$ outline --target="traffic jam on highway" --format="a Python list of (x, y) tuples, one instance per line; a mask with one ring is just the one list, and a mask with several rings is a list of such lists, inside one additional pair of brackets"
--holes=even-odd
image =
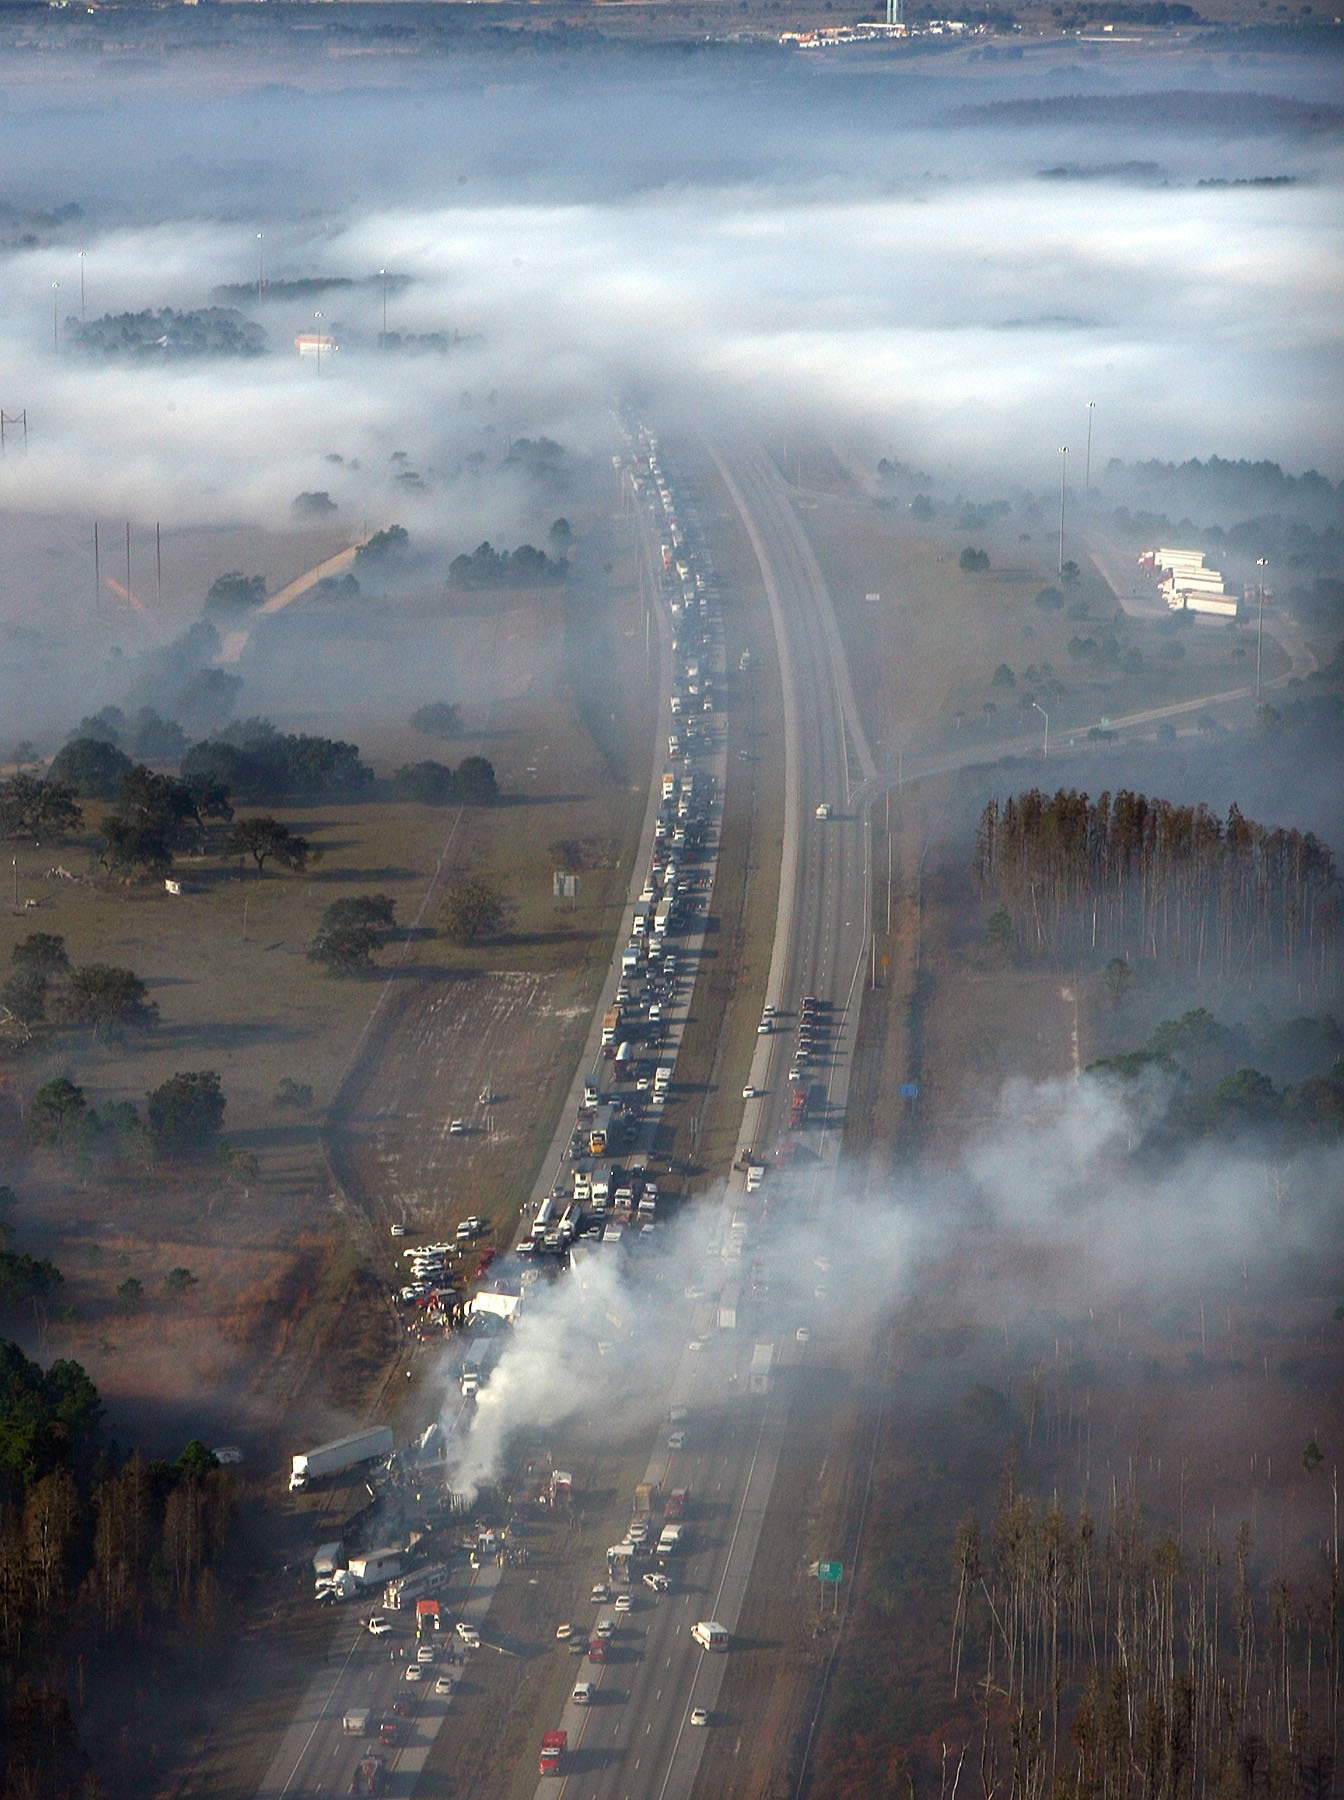
[[(678, 504), (659, 464), (656, 441), (641, 432), (618, 468), (645, 514), (659, 591), (669, 616), (674, 676), (667, 699), (667, 763), (656, 798), (648, 862), (601, 1021), (600, 1040), (560, 1167), (510, 1249), (496, 1247), (489, 1224), (473, 1214), (460, 1222), (450, 1240), (404, 1246), (395, 1294), (417, 1339), (463, 1333), (459, 1380), (463, 1406), (469, 1409), (501, 1354), (534, 1282), (560, 1278), (579, 1249), (598, 1256), (648, 1254), (672, 1196), (653, 1171), (654, 1142), (672, 1090), (677, 1050), (714, 879), (722, 789), (723, 736), (714, 727), (723, 685), (723, 653), (712, 567), (688, 506)], [(473, 1585), (490, 1569), (526, 1556), (513, 1526), (453, 1536), (451, 1495), (438, 1529), (421, 1536), (399, 1528), (408, 1493), (417, 1502), (445, 1465), (445, 1428), (435, 1424), (407, 1451), (393, 1451), (391, 1433), (381, 1426), (295, 1456), (290, 1489), (358, 1467), (369, 1471), (370, 1515), (348, 1539), (375, 1536), (387, 1547), (348, 1555), (340, 1543), (323, 1546), (313, 1561), (318, 1600), (382, 1599), (365, 1621), (370, 1638), (386, 1641), (406, 1689), (389, 1708), (355, 1708), (343, 1717), (347, 1734), (377, 1740), (375, 1750), (362, 1749), (349, 1792), (380, 1793), (390, 1772), (385, 1755), (425, 1749), (423, 1734), (410, 1735), (425, 1697), (437, 1703), (423, 1721), (432, 1739), (479, 1637), (493, 1588)], [(599, 1674), (627, 1613), (670, 1592), (689, 1541), (689, 1490), (650, 1479), (638, 1484), (628, 1532), (607, 1551), (606, 1575), (590, 1591), (599, 1615), (590, 1629), (563, 1622), (555, 1640)], [(567, 1772), (568, 1733), (548, 1731), (537, 1761), (542, 1775)], [(569, 1505), (569, 1476), (553, 1469), (544, 1492), (519, 1484), (538, 1507)], [(712, 1620), (694, 1625), (703, 1649), (723, 1648), (727, 1634)], [(683, 1446), (682, 1409), (674, 1407), (663, 1459)], [(580, 1680), (570, 1700), (584, 1706), (594, 1684)]]

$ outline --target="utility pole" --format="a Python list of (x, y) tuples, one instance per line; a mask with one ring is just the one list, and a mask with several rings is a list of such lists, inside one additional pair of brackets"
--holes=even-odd
[(1037, 702), (1033, 700), (1031, 704), (1036, 711), (1040, 712), (1045, 722), (1043, 750), (1043, 760), (1048, 760), (1049, 722), (1049, 716), (1045, 709)]
[(157, 599), (160, 606), (162, 601), (162, 573), (161, 550), (161, 524), (156, 521), (156, 565)]
[(131, 550), (129, 521), (127, 520), (125, 530), (126, 562), (126, 591), (128, 603), (131, 599), (132, 590), (131, 579)]
[(81, 324), (85, 323), (85, 253), (80, 250), (79, 255), (80, 279), (80, 312)]
[(314, 315), (316, 327), (316, 358), (317, 378), (320, 379), (321, 363), (322, 336), (321, 327), (322, 314), (319, 309)]
[(53, 354), (59, 354), (58, 293), (59, 283), (53, 280), (52, 284), (53, 304)]
[(1090, 400), (1087, 404), (1087, 439), (1085, 473), (1085, 500), (1090, 497), (1090, 461), (1093, 415), (1096, 402)]
[(382, 284), (382, 348), (387, 349), (387, 287), (386, 270), (384, 266), (379, 272)]
[(94, 594), (96, 612), (100, 606), (100, 566), (99, 543), (99, 524), (95, 520), (94, 530), (95, 589)]
[(1259, 708), (1261, 697), (1261, 674), (1263, 633), (1264, 571), (1268, 566), (1268, 558), (1257, 558), (1257, 566), (1259, 577), (1257, 584), (1258, 602), (1257, 656), (1256, 663), (1255, 704)]
[(1064, 528), (1066, 481), (1068, 446), (1063, 444), (1060, 448), (1061, 462), (1060, 509), (1059, 532), (1059, 575), (1063, 575), (1064, 555)]
[(263, 233), (259, 231), (256, 235), (258, 247), (257, 286), (257, 301), (259, 307), (262, 300), (263, 278)]

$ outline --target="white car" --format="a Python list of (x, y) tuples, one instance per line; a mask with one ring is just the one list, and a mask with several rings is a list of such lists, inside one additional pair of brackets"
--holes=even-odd
[(454, 1684), (452, 1676), (448, 1674), (442, 1674), (436, 1679), (434, 1692), (438, 1695), (445, 1697), (453, 1694)]
[(390, 1226), (390, 1235), (394, 1238), (404, 1238), (406, 1234), (406, 1225), (399, 1223), (395, 1223)]
[(599, 1582), (593, 1585), (590, 1596), (591, 1603), (600, 1604), (606, 1602), (609, 1597), (609, 1590), (607, 1584)]
[(419, 1663), (412, 1663), (407, 1666), (405, 1673), (406, 1682), (417, 1683), (423, 1679), (424, 1671)]
[(453, 1118), (450, 1122), (448, 1127), (449, 1135), (463, 1135), (466, 1129), (465, 1122), (460, 1118)]
[(368, 1630), (372, 1635), (377, 1636), (389, 1634), (393, 1629), (392, 1624), (386, 1617), (380, 1614), (373, 1614), (368, 1621)]
[(456, 1628), (457, 1635), (465, 1647), (471, 1649), (479, 1648), (481, 1642), (479, 1633), (474, 1626), (465, 1621), (458, 1621)]
[(796, 1341), (802, 1344), (807, 1344), (810, 1340), (810, 1331), (808, 1327), (804, 1326), (798, 1326), (796, 1333)]
[(557, 1626), (555, 1633), (556, 1640), (561, 1642), (566, 1641), (572, 1636), (573, 1628), (572, 1624), (566, 1622)]
[(704, 1347), (703, 1341), (698, 1339), (693, 1339), (688, 1342), (687, 1349), (689, 1353), (698, 1353), (702, 1351)]
[(435, 1661), (436, 1653), (434, 1647), (427, 1643), (423, 1643), (418, 1646), (416, 1653), (416, 1662), (423, 1666), (431, 1664)]
[(816, 818), (823, 821), (828, 820), (831, 816), (831, 808), (829, 802), (823, 801), (817, 805), (815, 814)]
[(744, 1100), (750, 1100), (758, 1097), (758, 1090), (753, 1084), (746, 1084), (742, 1090), (742, 1096)]
[(692, 1726), (707, 1726), (709, 1722), (709, 1714), (706, 1708), (697, 1705), (690, 1714), (690, 1722)]
[(633, 1607), (632, 1597), (627, 1593), (619, 1594), (614, 1603), (614, 1609), (617, 1614), (629, 1613)]
[(643, 1577), (644, 1586), (657, 1593), (663, 1593), (669, 1591), (670, 1584), (666, 1575), (658, 1572), (648, 1572)]
[(667, 1446), (670, 1451), (679, 1451), (683, 1449), (685, 1441), (685, 1435), (682, 1431), (678, 1430), (670, 1434), (667, 1441)]

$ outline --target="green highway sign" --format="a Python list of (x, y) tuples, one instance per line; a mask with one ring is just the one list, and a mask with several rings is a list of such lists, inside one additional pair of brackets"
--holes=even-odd
[(817, 1567), (817, 1574), (819, 1579), (824, 1582), (838, 1583), (842, 1580), (843, 1572), (843, 1566), (839, 1561), (834, 1562), (818, 1562)]

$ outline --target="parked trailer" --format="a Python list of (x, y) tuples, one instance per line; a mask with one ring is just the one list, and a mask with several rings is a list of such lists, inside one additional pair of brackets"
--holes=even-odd
[(293, 1455), (289, 1487), (291, 1492), (303, 1491), (313, 1480), (342, 1473), (370, 1461), (379, 1460), (391, 1454), (395, 1442), (390, 1428), (384, 1426), (369, 1429), (332, 1441), (307, 1452)]
[(349, 1709), (343, 1716), (342, 1727), (344, 1735), (364, 1736), (370, 1733), (372, 1714), (368, 1706)]
[(1191, 590), (1178, 590), (1170, 595), (1167, 602), (1169, 609), (1175, 612), (1185, 611), (1232, 619), (1236, 619), (1240, 611), (1240, 601), (1234, 596), (1229, 596), (1221, 591), (1217, 593)]

